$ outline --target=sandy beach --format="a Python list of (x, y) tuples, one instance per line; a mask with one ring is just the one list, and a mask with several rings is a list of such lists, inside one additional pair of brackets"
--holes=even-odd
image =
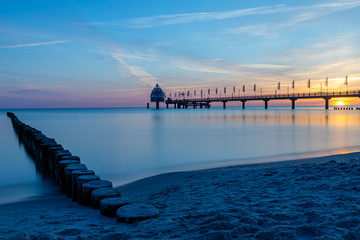
[(0, 239), (236, 239), (360, 239), (360, 153), (338, 155), (308, 159), (261, 164), (245, 165), (195, 171), (179, 172), (163, 174), (140, 180), (127, 185), (118, 187), (124, 197), (131, 198), (134, 202), (149, 203), (160, 209), (160, 217), (132, 224), (120, 223), (115, 219), (100, 215), (99, 211), (76, 204), (63, 195), (29, 200), (0, 206)]

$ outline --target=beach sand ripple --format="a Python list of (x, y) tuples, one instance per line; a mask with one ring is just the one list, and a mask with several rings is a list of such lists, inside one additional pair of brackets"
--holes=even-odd
[(33, 239), (37, 236), (41, 239), (166, 239), (335, 239), (360, 239), (360, 167), (359, 154), (347, 154), (314, 159), (267, 164), (247, 165), (197, 171), (181, 172), (164, 174), (140, 180), (118, 188), (124, 196), (138, 203), (151, 204), (160, 210), (160, 217), (129, 224), (116, 222), (115, 218), (101, 216), (98, 210), (83, 207), (62, 196), (56, 196), (51, 198), (32, 200), (0, 206), (0, 236), (4, 238)]

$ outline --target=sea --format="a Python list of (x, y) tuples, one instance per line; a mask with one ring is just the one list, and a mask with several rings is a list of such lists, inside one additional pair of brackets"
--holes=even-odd
[(84, 164), (103, 179), (112, 181), (115, 187), (143, 178), (163, 173), (211, 168), (234, 165), (299, 159), (360, 151), (360, 110), (325, 110), (321, 107), (299, 107), (295, 111), (285, 107), (274, 107), (266, 110), (261, 107), (248, 107), (244, 110), (239, 107), (230, 107), (223, 109), (219, 107), (190, 109), (165, 109), (125, 108), (61, 109), (22, 109), (0, 110), (0, 204), (59, 194), (59, 190), (54, 183), (37, 172), (33, 161), (27, 154), (15, 134), (10, 121), (6, 116), (7, 111), (13, 111), (20, 120), (40, 130), (49, 137), (54, 138), (74, 155), (79, 156)]

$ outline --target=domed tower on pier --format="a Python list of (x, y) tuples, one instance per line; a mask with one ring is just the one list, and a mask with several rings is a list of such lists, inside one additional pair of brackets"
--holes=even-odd
[(164, 92), (163, 91), (159, 86), (157, 83), (155, 87), (152, 91), (150, 96), (151, 102), (156, 102), (156, 109), (159, 109), (159, 102), (164, 102), (165, 96)]

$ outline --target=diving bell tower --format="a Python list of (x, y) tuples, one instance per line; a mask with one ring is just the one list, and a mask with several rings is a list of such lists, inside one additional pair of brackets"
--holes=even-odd
[(159, 102), (164, 102), (165, 96), (165, 95), (163, 91), (159, 86), (157, 83), (155, 87), (152, 91), (150, 97), (151, 102), (156, 102), (156, 109), (159, 109)]

